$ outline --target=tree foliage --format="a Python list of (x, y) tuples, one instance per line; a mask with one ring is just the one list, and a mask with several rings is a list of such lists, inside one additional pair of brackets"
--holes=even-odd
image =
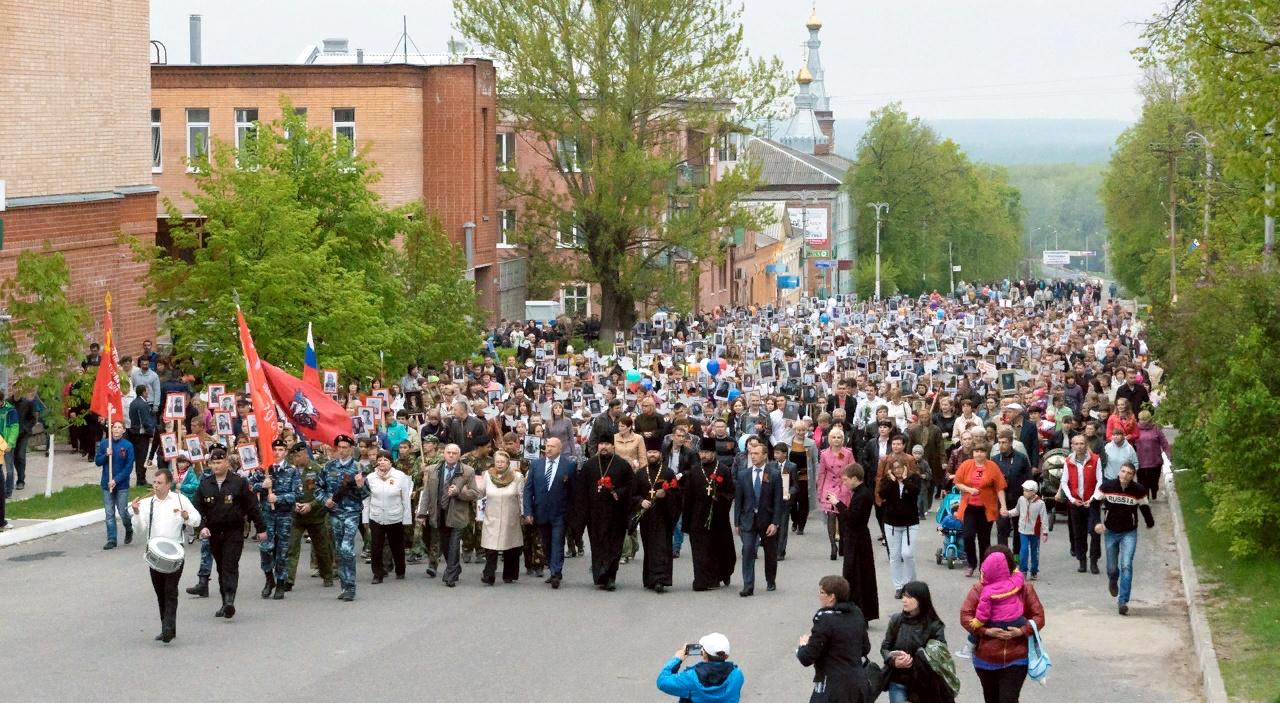
[(1026, 246), (1033, 260), (1039, 258), (1040, 252), (1048, 249), (1087, 250), (1098, 252), (1099, 262), (1107, 232), (1101, 195), (1104, 163), (1039, 163), (1008, 166), (1009, 182), (1019, 190), (1024, 211)]
[[(69, 298), (70, 270), (62, 253), (53, 251), (47, 241), (40, 251), (28, 249), (17, 255), (15, 276), (5, 281), (2, 290), (5, 306), (11, 318), (7, 325), (0, 326), (0, 344), (5, 351), (4, 363), (12, 369), (17, 378), (16, 389), (19, 393), (36, 392), (47, 409), (45, 421), (55, 427), (62, 419), (62, 388), (76, 372), (73, 365), (83, 348), (90, 319), (87, 309)], [(31, 343), (30, 356), (19, 353), (17, 340), (20, 334)]]
[(505, 173), (504, 184), (520, 203), (520, 240), (531, 248), (531, 289), (543, 291), (562, 281), (596, 282), (600, 288), (604, 335), (632, 326), (638, 302), (688, 307), (688, 274), (676, 260), (697, 262), (721, 257), (723, 233), (734, 226), (761, 227), (760, 211), (736, 207), (739, 198), (759, 186), (758, 169), (742, 168), (708, 179), (708, 153), (722, 132), (773, 107), (784, 86), (779, 62), (751, 58), (744, 45), (739, 5), (722, 0), (454, 0), (459, 27), (500, 63), (499, 103), (503, 112), (556, 176), (548, 182), (537, 169)]
[[(859, 145), (857, 158), (847, 181), (854, 203), (887, 202), (890, 210), (882, 217), (881, 258), (893, 257), (897, 264), (893, 281), (900, 290), (913, 294), (934, 289), (946, 291), (950, 280), (948, 244), (952, 245), (955, 264), (962, 266), (964, 279), (986, 280), (1015, 275), (1018, 261), (1022, 258), (1022, 209), (1018, 190), (1010, 185), (1003, 168), (972, 163), (953, 141), (940, 139), (935, 131), (894, 103), (872, 113), (872, 120)], [(875, 216), (858, 217), (858, 256), (860, 261), (875, 260)]]
[[(412, 360), (431, 362), (462, 355), (476, 348), (481, 317), (475, 303), (473, 285), (464, 278), (460, 254), (418, 204), (389, 210), (371, 188), (380, 175), (362, 153), (352, 155), (349, 143), (336, 144), (324, 129), (310, 129), (285, 101), (282, 122), (260, 125), (241, 149), (217, 142), (209, 159), (195, 165), (193, 203), (202, 220), (187, 221), (168, 203), (178, 256), (157, 249), (142, 252), (152, 265), (147, 296), (165, 318), (178, 356), (189, 358), (207, 378), (237, 383), (245, 376), (233, 313), (238, 302), (248, 319), (260, 356), (285, 368), (299, 368), (307, 324), (313, 323), (320, 364), (355, 379), (379, 374), (384, 362), (400, 366)], [(396, 244), (398, 235), (404, 237), (404, 252)]]

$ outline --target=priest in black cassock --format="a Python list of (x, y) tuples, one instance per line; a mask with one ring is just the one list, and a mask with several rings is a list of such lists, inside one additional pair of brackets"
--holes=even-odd
[(673, 564), (672, 553), (674, 526), (682, 508), (676, 472), (664, 461), (660, 450), (661, 438), (646, 438), (647, 464), (637, 471), (632, 499), (643, 549), (643, 586), (660, 594), (672, 586)]
[(613, 436), (609, 434), (598, 439), (597, 454), (586, 461), (575, 475), (576, 483), (573, 504), (580, 525), (585, 524), (591, 546), (591, 571), (594, 584), (602, 590), (613, 591), (631, 511), (635, 474), (630, 463), (613, 454)]
[(693, 591), (704, 591), (729, 584), (736, 565), (736, 554), (730, 522), (730, 516), (734, 490), (731, 469), (720, 466), (717, 460), (717, 439), (705, 436), (699, 446), (699, 465), (683, 475), (680, 486), (684, 495), (683, 530), (689, 537), (693, 560)]

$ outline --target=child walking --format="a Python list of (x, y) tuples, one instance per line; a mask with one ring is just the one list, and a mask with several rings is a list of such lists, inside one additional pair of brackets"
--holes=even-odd
[(1019, 558), (1019, 569), (1024, 575), (1029, 574), (1030, 580), (1038, 580), (1039, 557), (1041, 542), (1047, 542), (1049, 536), (1046, 524), (1047, 512), (1045, 503), (1039, 496), (1038, 484), (1031, 480), (1023, 481), (1022, 495), (1018, 500), (1015, 508), (1008, 512), (1008, 517), (1018, 517), (1018, 531), (1021, 536), (1021, 544)]

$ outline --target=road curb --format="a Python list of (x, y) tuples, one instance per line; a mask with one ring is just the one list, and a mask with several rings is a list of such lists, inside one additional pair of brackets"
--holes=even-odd
[(100, 508), (95, 510), (47, 521), (33, 525), (0, 532), (0, 547), (10, 546), (23, 543), (56, 534), (103, 522), (105, 518), (104, 510)]
[(1196, 569), (1192, 559), (1181, 507), (1172, 472), (1164, 472), (1162, 478), (1172, 517), (1179, 559), (1179, 565), (1185, 600), (1187, 604), (1196, 662), (1199, 666), (1204, 697), (1207, 703), (1229, 703), (1205, 609), (1199, 598), (1200, 586)]

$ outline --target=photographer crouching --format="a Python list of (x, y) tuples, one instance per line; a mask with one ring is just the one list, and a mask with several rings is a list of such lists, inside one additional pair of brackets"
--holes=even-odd
[[(719, 633), (710, 633), (699, 640), (697, 644), (683, 645), (664, 666), (657, 679), (657, 687), (665, 693), (678, 697), (681, 703), (737, 703), (740, 699), (741, 690), (744, 682), (744, 675), (737, 665), (729, 661), (730, 645), (727, 637)], [(692, 656), (700, 656), (702, 661), (681, 671), (685, 659)]]

